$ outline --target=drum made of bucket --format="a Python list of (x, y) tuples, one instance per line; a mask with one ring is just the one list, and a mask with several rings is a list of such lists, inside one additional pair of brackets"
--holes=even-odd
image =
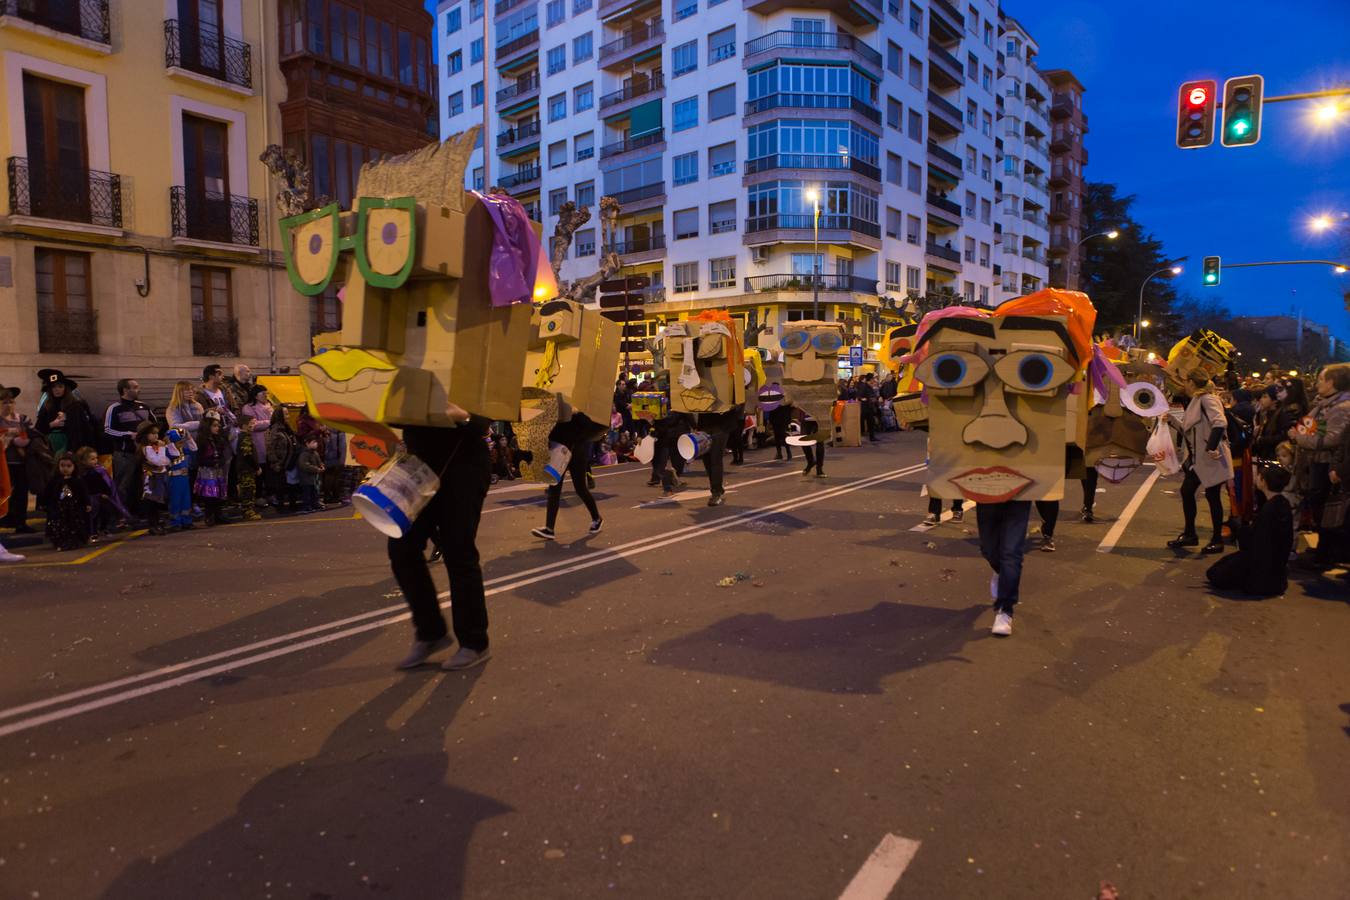
[(691, 461), (705, 455), (711, 447), (711, 438), (707, 433), (699, 431), (692, 431), (679, 437), (677, 444), (677, 450), (686, 461)]
[(563, 444), (551, 443), (549, 449), (549, 461), (544, 467), (544, 472), (548, 480), (557, 483), (561, 482), (568, 468), (572, 454), (569, 448)]
[(352, 507), (377, 530), (389, 537), (398, 538), (405, 535), (418, 515), (439, 489), (439, 480), (435, 472), (415, 456), (403, 454), (393, 457), (381, 468), (371, 473), (352, 495)]
[(641, 465), (650, 465), (654, 457), (656, 444), (656, 440), (653, 435), (649, 434), (637, 444), (634, 453), (634, 457)]

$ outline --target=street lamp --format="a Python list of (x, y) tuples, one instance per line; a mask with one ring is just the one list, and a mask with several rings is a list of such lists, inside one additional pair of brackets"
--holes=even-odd
[(1316, 106), (1313, 110), (1313, 118), (1315, 123), (1319, 126), (1328, 126), (1334, 123), (1340, 116), (1342, 110), (1337, 101), (1333, 100), (1330, 102)]
[(1074, 248), (1080, 247), (1089, 240), (1098, 237), (1105, 237), (1110, 240), (1116, 239), (1119, 235), (1119, 231), (1115, 229), (1099, 233), (1090, 234), (1078, 241)]
[(1142, 318), (1142, 311), (1145, 287), (1154, 277), (1165, 273), (1169, 273), (1174, 276), (1182, 273), (1182, 267), (1178, 265), (1172, 265), (1159, 269), (1149, 275), (1140, 286), (1138, 304), (1138, 311), (1134, 336), (1137, 341), (1140, 337)]
[(1150, 320), (1145, 319), (1140, 322), (1140, 327), (1143, 329), (1149, 328), (1151, 324)]
[(805, 193), (805, 199), (812, 203), (814, 208), (813, 223), (813, 268), (814, 272), (813, 283), (813, 320), (819, 321), (819, 287), (821, 271), (819, 248), (820, 195), (818, 189), (812, 188)]

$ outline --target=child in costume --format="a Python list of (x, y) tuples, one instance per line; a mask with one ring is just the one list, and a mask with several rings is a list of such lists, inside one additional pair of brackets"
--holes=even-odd
[(237, 495), (244, 520), (249, 521), (261, 520), (261, 516), (255, 508), (257, 493), (257, 477), (260, 471), (255, 444), (249, 436), (253, 433), (254, 425), (253, 419), (246, 415), (241, 415), (241, 432), (247, 436), (240, 441), (235, 464), (237, 475)]
[(205, 523), (209, 526), (220, 524), (220, 510), (227, 493), (227, 445), (223, 423), (220, 417), (208, 414), (203, 420), (198, 432), (198, 467), (197, 478), (194, 488), (194, 495), (199, 498), (205, 510)]
[(43, 492), (42, 505), (47, 514), (46, 536), (57, 550), (71, 550), (88, 545), (90, 536), (90, 503), (89, 496), (77, 472), (76, 460), (73, 453), (65, 452), (58, 457), (56, 474)]
[(166, 434), (169, 444), (167, 451), (170, 460), (168, 476), (168, 497), (169, 525), (183, 530), (193, 529), (191, 478), (190, 474), (191, 454), (196, 452), (196, 445), (190, 433), (184, 430), (170, 429)]
[(143, 423), (137, 430), (135, 442), (142, 459), (142, 501), (143, 511), (148, 521), (150, 535), (162, 535), (166, 533), (163, 521), (163, 514), (168, 502), (170, 457), (167, 452), (167, 445), (160, 440), (159, 426), (153, 419)]
[(90, 499), (90, 528), (91, 540), (126, 526), (127, 522), (131, 517), (119, 495), (111, 474), (100, 462), (96, 451), (90, 447), (83, 447), (74, 455), (81, 481)]

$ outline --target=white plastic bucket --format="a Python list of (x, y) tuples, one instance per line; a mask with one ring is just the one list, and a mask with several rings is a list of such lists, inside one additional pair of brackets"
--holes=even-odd
[(398, 454), (368, 476), (352, 495), (352, 504), (355, 510), (377, 530), (391, 538), (403, 537), (439, 488), (439, 477), (422, 461), (413, 455)]
[(649, 434), (637, 444), (634, 453), (634, 457), (641, 465), (648, 465), (653, 461), (656, 444), (656, 440), (653, 435)]
[(548, 463), (544, 467), (544, 472), (549, 479), (555, 483), (561, 482), (568, 468), (572, 454), (569, 448), (563, 444), (551, 443), (549, 450), (550, 454)]
[(707, 433), (699, 431), (692, 431), (679, 437), (677, 444), (677, 450), (686, 461), (692, 461), (705, 455), (711, 447), (711, 438)]

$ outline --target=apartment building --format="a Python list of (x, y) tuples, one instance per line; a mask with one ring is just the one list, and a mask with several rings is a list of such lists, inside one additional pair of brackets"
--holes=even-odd
[[(653, 285), (649, 308), (664, 318), (720, 307), (772, 334), (781, 322), (810, 317), (817, 298), (823, 317), (853, 322), (856, 340), (871, 352), (881, 339), (883, 299), (946, 292), (986, 304), (994, 301), (995, 152), (997, 7), (991, 0), (978, 0), (962, 10), (945, 0), (837, 0), (798, 6), (784, 0), (671, 0), (669, 8), (654, 0), (501, 0), (488, 9), (478, 0), (443, 0), (438, 9), (443, 136), (481, 122), (488, 103), (488, 181), (512, 192), (552, 231), (557, 210), (567, 199), (588, 206), (607, 193), (622, 203), (617, 247), (627, 274), (647, 274)], [(568, 278), (593, 271), (600, 248), (598, 227), (580, 229), (562, 275)], [(482, 157), (476, 153), (469, 186), (483, 185)], [(483, 46), (483, 15), (490, 15), (490, 46)]]
[(1004, 14), (1000, 20), (1000, 47), (998, 55), (998, 86), (1000, 115), (997, 127), (1002, 145), (998, 154), (1002, 185), (998, 218), (996, 287), (998, 302), (1037, 291), (1048, 284), (1049, 207), (1048, 180), (1051, 168), (1048, 145), (1052, 132), (1049, 115), (1050, 88), (1034, 63), (1040, 48), (1026, 30), (1013, 18)]
[(58, 367), (88, 383), (128, 375), (146, 379), (190, 376), (213, 358), (245, 361), (261, 371), (303, 359), (310, 343), (307, 304), (291, 290), (280, 264), (268, 174), (257, 158), (268, 142), (281, 138), (276, 102), (284, 91), (275, 63), (275, 4), (233, 0), (180, 0), (176, 4), (99, 0), (64, 3), (6, 2), (0, 3), (0, 89), (7, 101), (0, 122), (0, 154), (5, 160), (0, 230), (0, 383), (29, 387), (38, 365)]
[(1083, 111), (1083, 96), (1085, 89), (1072, 72), (1065, 69), (1046, 70), (1043, 75), (1052, 92), (1050, 111), (1052, 125), (1050, 145), (1051, 167), (1049, 182), (1051, 197), (1049, 213), (1050, 229), (1050, 282), (1052, 286), (1078, 290), (1082, 256), (1081, 242), (1089, 236), (1083, 231), (1086, 217), (1084, 168), (1089, 160), (1083, 137), (1088, 133), (1088, 117)]

